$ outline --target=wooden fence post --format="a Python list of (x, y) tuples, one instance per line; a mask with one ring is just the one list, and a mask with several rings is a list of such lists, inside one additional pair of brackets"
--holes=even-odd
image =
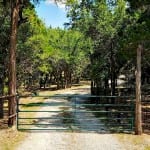
[(141, 135), (142, 133), (142, 119), (141, 104), (141, 53), (143, 48), (142, 45), (138, 45), (137, 52), (137, 61), (136, 76), (136, 101), (135, 116), (135, 134), (137, 135)]
[(3, 118), (3, 100), (0, 99), (0, 118)]

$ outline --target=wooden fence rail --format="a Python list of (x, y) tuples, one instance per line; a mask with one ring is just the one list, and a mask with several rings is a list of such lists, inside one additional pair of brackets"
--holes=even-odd
[(8, 105), (10, 98), (15, 97), (18, 95), (16, 94), (14, 95), (8, 95), (0, 96), (0, 128), (2, 126), (6, 126), (4, 125), (8, 124), (8, 120), (12, 118), (16, 117), (16, 112), (13, 114), (9, 115), (9, 105), (8, 107), (9, 103)]
[(18, 96), (16, 95), (18, 94), (14, 95), (10, 95), (0, 96), (0, 100), (6, 100), (12, 97)]

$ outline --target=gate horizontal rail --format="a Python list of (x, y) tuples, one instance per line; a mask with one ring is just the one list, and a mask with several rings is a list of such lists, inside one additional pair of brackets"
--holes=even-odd
[[(35, 117), (31, 118), (18, 118), (21, 119), (54, 119), (54, 118), (46, 117)], [(107, 119), (113, 120), (117, 119), (121, 119), (120, 118), (107, 118), (97, 117), (95, 118), (103, 120), (104, 118), (104, 120)], [(75, 118), (73, 118), (59, 117), (60, 118), (55, 118), (56, 119), (69, 119), (67, 120), (71, 119), (69, 120), (73, 119)], [(88, 120), (93, 120), (91, 119), (83, 118), (79, 118), (77, 119)], [(130, 120), (134, 118), (122, 118), (122, 119), (126, 119)]]
[(75, 94), (69, 95), (71, 94), (66, 95), (68, 94), (63, 95), (59, 94), (61, 95), (57, 94), (59, 95), (33, 95), (25, 96), (21, 95), (19, 96), (23, 98), (26, 97), (46, 97), (50, 98), (48, 97), (57, 98), (57, 97), (60, 98), (64, 97), (65, 99), (65, 97), (68, 98), (80, 97), (81, 98), (93, 98), (91, 97), (96, 98), (135, 98), (135, 96), (107, 96), (99, 95), (101, 96), (95, 95), (85, 95)]
[(62, 112), (68, 112), (72, 113), (70, 112), (81, 113), (95, 113), (93, 112), (100, 113), (125, 113), (134, 112), (132, 111), (37, 111), (27, 110), (25, 111), (21, 110), (18, 112), (48, 112), (55, 113), (59, 112), (57, 113)]
[[(115, 107), (129, 107), (132, 105), (126, 105), (112, 104), (72, 104), (68, 105), (65, 106), (77, 106), (81, 107), (82, 106), (104, 106), (104, 107), (108, 106), (112, 107), (110, 106)], [(27, 106), (25, 105), (32, 106), (47, 106), (47, 104), (38, 104), (34, 103), (36, 104), (28, 104), (30, 105), (26, 104), (18, 104), (21, 106)], [(58, 104), (49, 104), (49, 106), (55, 106), (56, 105), (57, 107)]]

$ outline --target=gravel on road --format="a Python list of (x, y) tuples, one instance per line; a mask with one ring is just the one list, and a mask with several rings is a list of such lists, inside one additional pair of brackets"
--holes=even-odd
[[(41, 131), (30, 131), (28, 134), (27, 138), (23, 141), (18, 146), (16, 150), (125, 150), (125, 148), (121, 145), (117, 139), (113, 134), (106, 133), (90, 132), (87, 131), (83, 132), (69, 132), (43, 131), (39, 130)], [(89, 94), (89, 90), (85, 90), (78, 88), (79, 89), (74, 91), (72, 90), (62, 93), (65, 94)], [(41, 108), (41, 110), (45, 109), (49, 109), (53, 110), (54, 108), (56, 110), (60, 109), (56, 106), (52, 107), (51, 106), (47, 106), (43, 108)], [(81, 120), (78, 122), (82, 125), (81, 126), (86, 124), (87, 123)], [(47, 98), (46, 103), (52, 100)], [(98, 121), (95, 117), (94, 120), (97, 124)], [(37, 112), (37, 116), (41, 116), (41, 114)], [(89, 117), (94, 117), (94, 115), (90, 114)], [(104, 130), (105, 129), (103, 125), (102, 130)], [(78, 120), (78, 116), (74, 116), (77, 118)], [(86, 116), (81, 116), (84, 117), (88, 117)], [(59, 101), (57, 98), (57, 102)]]

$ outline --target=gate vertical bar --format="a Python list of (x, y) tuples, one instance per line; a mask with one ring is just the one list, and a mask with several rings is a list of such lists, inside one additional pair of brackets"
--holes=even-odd
[(134, 100), (132, 98), (131, 103), (131, 129), (133, 132), (135, 119), (134, 116), (135, 116), (134, 113)]
[(17, 121), (17, 130), (19, 130), (19, 96), (18, 94), (16, 99), (17, 103), (17, 109), (16, 107), (17, 115), (17, 119), (16, 117)]

